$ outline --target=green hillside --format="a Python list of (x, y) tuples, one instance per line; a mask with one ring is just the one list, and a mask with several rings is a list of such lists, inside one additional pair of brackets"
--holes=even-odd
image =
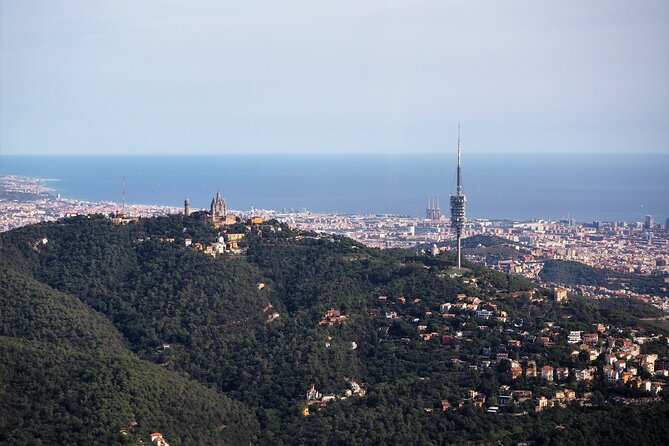
[[(623, 412), (618, 406), (569, 407), (534, 414), (531, 402), (520, 403), (497, 414), (472, 406), (471, 389), (488, 399), (487, 407), (497, 401), (500, 385), (552, 396), (558, 387), (527, 378), (511, 378), (508, 363), (495, 361), (496, 354), (506, 353), (510, 360), (577, 369), (588, 365), (586, 358), (572, 355), (564, 334), (572, 330), (588, 331), (593, 323), (610, 324), (620, 337), (627, 333), (637, 319), (578, 297), (560, 305), (547, 297), (551, 294), (526, 279), (465, 263), (465, 271), (456, 271), (449, 256), (423, 256), (410, 251), (371, 249), (343, 237), (303, 233), (276, 222), (250, 227), (240, 224), (227, 228), (227, 233), (242, 233), (244, 253), (209, 255), (183, 243), (187, 236), (206, 246), (220, 235), (195, 215), (148, 219), (117, 227), (103, 217), (81, 217), (27, 227), (0, 234), (0, 318), (8, 384), (15, 391), (6, 395), (3, 404), (18, 415), (2, 427), (1, 437), (22, 445), (46, 432), (60, 444), (87, 442), (100, 433), (130, 444), (159, 429), (172, 444), (402, 444), (512, 444), (525, 440), (543, 444), (600, 444), (581, 442), (593, 432), (605, 439), (603, 419), (620, 420)], [(564, 384), (578, 390), (580, 396), (595, 391), (602, 402), (632, 390), (600, 384), (580, 387), (572, 380)], [(332, 401), (310, 406), (306, 417), (306, 392), (312, 384)], [(666, 403), (660, 402), (632, 413), (643, 418), (666, 412)], [(651, 429), (636, 429), (640, 439), (667, 434), (661, 424)], [(21, 387), (47, 396), (37, 404), (21, 395)], [(14, 370), (29, 370), (33, 362), (36, 370), (54, 369), (53, 377), (46, 380), (36, 371), (15, 374)], [(355, 381), (363, 386), (366, 395), (343, 398)], [(577, 431), (554, 429), (577, 418), (582, 421)], [(536, 341), (546, 333), (556, 338), (552, 347)], [(118, 434), (133, 418), (138, 423), (125, 437)], [(467, 400), (463, 407), (441, 411), (443, 401), (454, 406)], [(493, 309), (486, 319), (475, 311), (482, 308)]]
[(0, 336), (24, 338), (88, 350), (100, 349), (110, 353), (126, 353), (127, 349), (123, 337), (106, 318), (76, 298), (8, 269), (0, 274)]
[[(30, 277), (51, 273), (38, 264), (39, 254), (32, 243), (21, 246), (22, 237), (31, 235), (18, 233), (18, 239), (2, 239), (3, 252), (0, 258), (3, 267), (0, 271), (0, 389), (0, 443), (10, 445), (43, 444), (138, 444), (154, 431), (162, 431), (172, 444), (233, 444), (248, 443), (257, 433), (257, 422), (249, 409), (212, 389), (179, 374), (139, 358), (129, 350), (129, 342), (109, 319), (67, 292), (59, 291)], [(53, 240), (58, 240), (57, 235), (49, 233)], [(62, 276), (68, 282), (72, 277)]]
[(80, 350), (48, 343), (4, 337), (0, 337), (0, 410), (0, 443), (5, 445), (112, 444), (139, 444), (138, 440), (147, 440), (149, 432), (161, 431), (174, 445), (206, 444), (211, 445), (248, 443), (257, 427), (248, 410), (214, 391), (181, 375), (167, 372), (158, 366), (138, 359), (131, 355), (118, 355)]
[(669, 297), (669, 288), (664, 280), (667, 275), (644, 275), (629, 273), (622, 273), (608, 269), (596, 268), (575, 261), (555, 260), (545, 261), (540, 277), (547, 282), (554, 282), (572, 286), (583, 285), (606, 287), (612, 289), (625, 288), (638, 293), (646, 293)]

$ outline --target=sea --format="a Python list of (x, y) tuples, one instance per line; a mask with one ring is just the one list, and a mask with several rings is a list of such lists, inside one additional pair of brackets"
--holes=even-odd
[[(449, 196), (456, 191), (456, 154), (402, 154), (274, 155), (121, 156), (0, 156), (0, 173), (51, 179), (48, 185), (63, 196), (88, 201), (121, 201), (125, 182), (125, 203), (181, 206), (187, 196), (193, 208), (205, 208), (219, 189), (230, 209), (247, 210), (251, 208), (354, 214), (387, 214), (424, 216), (429, 195), (438, 196), (442, 213), (448, 214)], [(532, 219), (575, 219), (579, 221), (643, 221), (646, 214), (652, 214), (658, 223), (669, 217), (669, 153), (653, 155), (466, 154), (463, 158), (463, 190), (467, 197), (467, 215), (472, 218), (527, 220)]]

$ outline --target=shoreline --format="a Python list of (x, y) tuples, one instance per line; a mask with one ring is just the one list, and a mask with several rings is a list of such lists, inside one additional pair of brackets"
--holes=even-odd
[[(256, 207), (280, 211), (291, 209), (333, 214), (425, 216), (426, 197), (440, 197), (441, 213), (448, 213), (449, 196), (455, 192), (455, 155), (445, 153), (432, 155), (296, 157), (233, 155), (166, 157), (152, 156), (2, 157), (0, 172), (29, 177), (60, 180), (44, 184), (65, 196), (93, 202), (104, 201), (122, 202), (122, 178), (125, 178), (126, 201), (180, 207), (187, 196), (194, 207), (206, 208), (218, 189), (233, 208), (246, 210)], [(660, 156), (608, 158), (584, 157), (580, 164), (567, 157), (513, 156), (482, 156), (466, 153), (463, 159), (463, 192), (468, 195), (468, 218), (522, 221), (574, 219), (580, 222), (605, 221), (643, 221), (645, 214), (652, 214), (662, 222), (667, 216), (669, 189), (664, 177), (669, 158)]]
[(181, 208), (171, 206), (139, 204), (122, 204), (111, 201), (88, 201), (67, 197), (63, 197), (58, 193), (54, 195), (57, 189), (47, 186), (46, 183), (60, 180), (21, 176), (17, 175), (0, 175), (0, 233), (20, 227), (43, 222), (54, 221), (59, 219), (77, 215), (101, 214), (108, 215), (123, 210), (127, 213), (140, 217), (151, 217), (160, 216), (182, 212)]
[[(532, 276), (539, 274), (537, 262), (542, 259), (575, 260), (592, 267), (612, 269), (618, 271), (648, 273), (654, 270), (667, 269), (660, 263), (669, 260), (669, 230), (650, 221), (650, 229), (639, 222), (621, 225), (616, 222), (583, 224), (572, 221), (531, 220), (525, 221), (504, 219), (500, 220), (478, 219), (471, 218), (465, 223), (464, 238), (476, 235), (484, 236), (479, 247), (494, 246), (496, 238), (507, 240), (513, 250), (490, 256), (477, 248), (469, 254), (469, 260), (478, 260), (500, 270)], [(365, 245), (376, 248), (403, 248), (414, 249), (418, 246), (428, 247), (432, 250), (448, 250), (447, 245), (455, 238), (448, 216), (441, 216), (440, 220), (388, 214), (351, 214), (304, 212), (290, 212), (252, 208), (249, 212), (229, 209), (229, 213), (241, 218), (259, 217), (265, 220), (275, 219), (297, 229), (319, 233), (345, 236)], [(95, 214), (111, 215), (121, 211), (131, 217), (154, 217), (183, 213), (183, 207), (139, 204), (122, 204), (111, 201), (93, 202), (55, 196), (45, 192), (38, 193), (42, 178), (0, 176), (0, 232), (28, 225), (76, 215)], [(7, 180), (16, 182), (10, 188), (15, 197), (7, 197)], [(517, 253), (518, 244), (523, 244), (528, 250), (522, 255)], [(192, 211), (203, 210), (193, 206)]]
[[(123, 204), (112, 200), (88, 200), (67, 196), (62, 196), (58, 189), (49, 184), (63, 182), (63, 179), (55, 178), (46, 178), (12, 174), (0, 174), (0, 201), (6, 201), (5, 194), (22, 194), (27, 196), (31, 194), (44, 199), (49, 198), (67, 202), (93, 206), (109, 206), (109, 212), (118, 211)], [(425, 220), (425, 217), (417, 215), (381, 212), (363, 212), (313, 211), (305, 208), (298, 210), (290, 208), (281, 211), (274, 209), (256, 209), (252, 208), (248, 211), (230, 209), (232, 213), (245, 214), (259, 212), (264, 214), (301, 215), (317, 215), (341, 217), (376, 217)], [(165, 214), (182, 212), (184, 207), (171, 205), (144, 203), (126, 203), (124, 207), (131, 208), (141, 214), (137, 216), (150, 216), (141, 213), (146, 209), (150, 209), (150, 215), (154, 215), (157, 209), (165, 209)], [(568, 221), (563, 218), (548, 218), (542, 217), (517, 219), (513, 218), (505, 218), (469, 217), (468, 221), (489, 222), (503, 222), (526, 223)], [(577, 224), (590, 224), (596, 221), (603, 223), (636, 223), (641, 220), (632, 221), (621, 219), (609, 220), (585, 219), (570, 219)], [(441, 223), (450, 221), (448, 209), (444, 208)], [(195, 208), (191, 210), (206, 210), (206, 208)]]

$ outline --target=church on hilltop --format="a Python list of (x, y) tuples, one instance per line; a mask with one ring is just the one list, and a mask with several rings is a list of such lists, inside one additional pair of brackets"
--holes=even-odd
[(225, 217), (227, 213), (226, 204), (219, 191), (218, 190), (216, 196), (212, 199), (210, 207), (210, 216)]
[(216, 196), (212, 199), (209, 212), (205, 219), (205, 221), (211, 224), (216, 228), (220, 228), (222, 226), (233, 224), (237, 222), (236, 216), (227, 213), (226, 202), (218, 190)]

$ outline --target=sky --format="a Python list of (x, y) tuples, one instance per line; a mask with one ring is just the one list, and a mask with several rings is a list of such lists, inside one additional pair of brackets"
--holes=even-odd
[(434, 153), (453, 149), (460, 121), (464, 148), (479, 153), (669, 153), (669, 2), (665, 0), (426, 1), (362, 0), (279, 1), (67, 0), (1, 0), (0, 5), (0, 155), (63, 154), (394, 153)]

